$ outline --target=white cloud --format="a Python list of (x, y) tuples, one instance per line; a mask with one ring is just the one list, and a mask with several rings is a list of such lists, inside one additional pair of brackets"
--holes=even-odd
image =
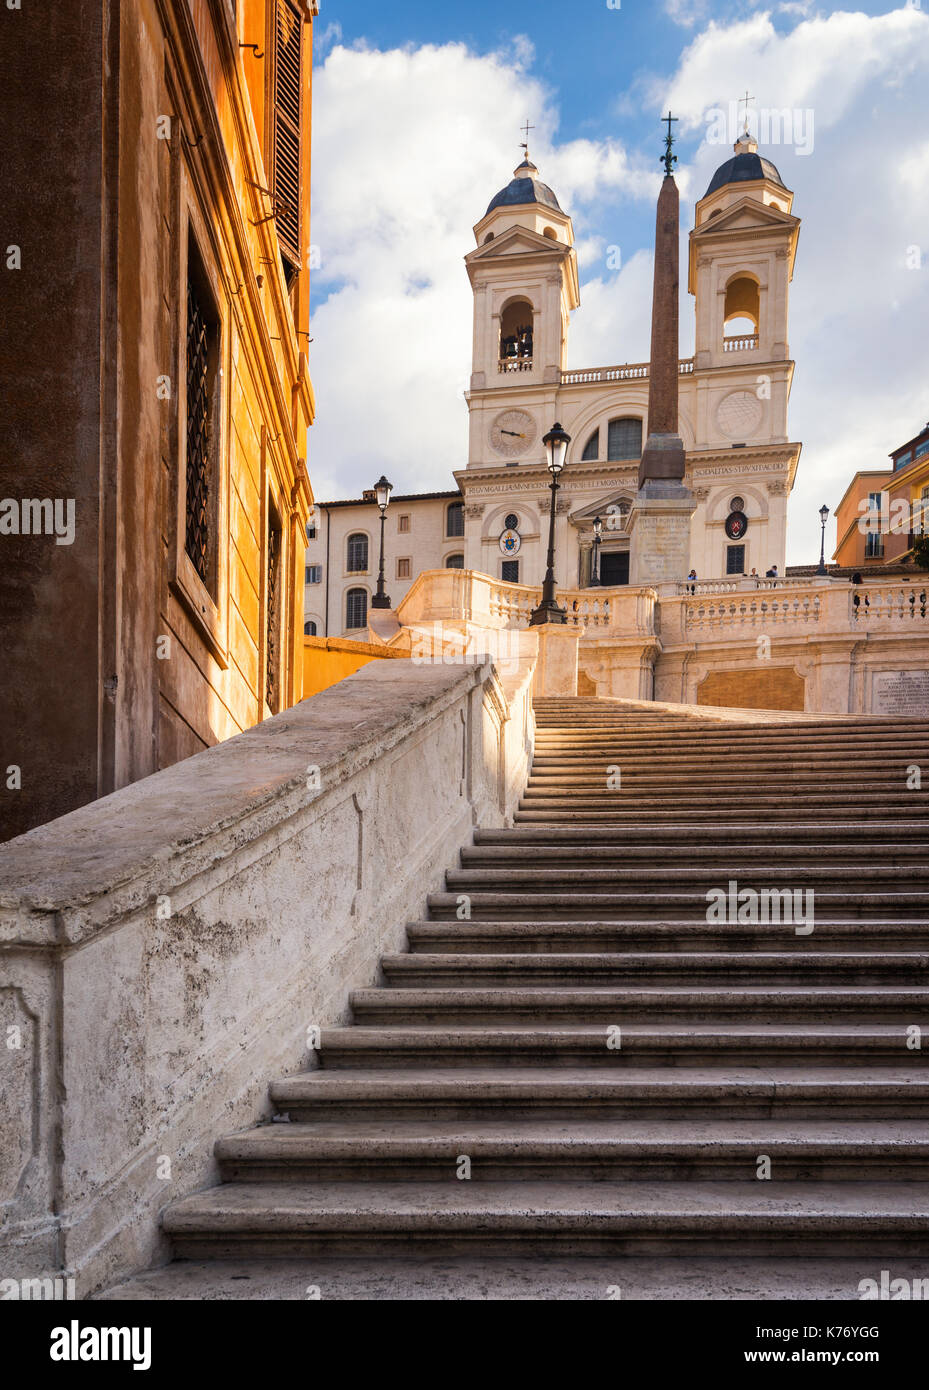
[(665, 0), (664, 8), (666, 12), (673, 21), (687, 28), (693, 27), (697, 22), (702, 22), (706, 17), (709, 9), (708, 0)]
[[(542, 175), (572, 212), (602, 188), (606, 197), (651, 196), (657, 182), (652, 172), (645, 174), (618, 143), (575, 141), (561, 148), (551, 144), (558, 120), (547, 90), (525, 70), (533, 55), (529, 41), (518, 38), (509, 51), (479, 57), (460, 44), (389, 51), (336, 47), (314, 78), (314, 170), (313, 241), (320, 249), (323, 271), (315, 273), (315, 294), (330, 289), (329, 297), (313, 314), (312, 372), (320, 410), (308, 444), (314, 491), (321, 500), (360, 493), (384, 468), (403, 492), (452, 487), (451, 471), (467, 460), (467, 410), (461, 397), (470, 375), (472, 302), (463, 256), (474, 247), (472, 228), (521, 158), (516, 133), (527, 117), (536, 125), (530, 149)], [(587, 263), (594, 266), (602, 254), (596, 239), (581, 246)], [(501, 155), (500, 130), (515, 132), (510, 160)]]

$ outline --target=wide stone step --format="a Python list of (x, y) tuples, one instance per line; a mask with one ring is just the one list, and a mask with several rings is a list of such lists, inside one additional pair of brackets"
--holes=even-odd
[(576, 861), (569, 865), (551, 865), (546, 855), (541, 864), (517, 868), (510, 866), (469, 867), (445, 872), (448, 891), (513, 892), (522, 889), (551, 887), (560, 892), (606, 888), (648, 890), (658, 882), (664, 887), (680, 891), (690, 889), (702, 895), (710, 889), (728, 889), (729, 883), (737, 883), (737, 891), (747, 888), (789, 890), (827, 889), (843, 886), (850, 891), (876, 893), (888, 888), (896, 893), (915, 893), (929, 885), (929, 865), (924, 859), (896, 865), (860, 859), (832, 864), (814, 862), (798, 863), (791, 856), (788, 862), (768, 862), (767, 856), (755, 855), (753, 861), (735, 870), (731, 856), (725, 866), (711, 863), (682, 865), (628, 864), (589, 865)]
[(756, 1180), (762, 1155), (770, 1160), (771, 1181), (842, 1181), (929, 1180), (929, 1137), (923, 1124), (892, 1123), (749, 1121), (679, 1121), (564, 1123), (521, 1120), (454, 1123), (428, 1120), (382, 1124), (357, 1122), (273, 1124), (224, 1137), (214, 1147), (224, 1182), (410, 1182), (451, 1180), (461, 1169), (462, 1156), (469, 1160), (471, 1181), (601, 1181), (605, 1180), (716, 1181)]
[[(708, 904), (704, 894), (696, 892), (663, 892), (635, 891), (594, 893), (577, 890), (570, 892), (549, 891), (535, 894), (527, 890), (507, 892), (433, 893), (427, 899), (430, 915), (437, 920), (457, 920), (464, 905), (472, 919), (493, 920), (511, 918), (610, 920), (654, 918), (658, 919), (705, 920)], [(896, 893), (884, 890), (875, 893), (821, 891), (815, 896), (815, 912), (829, 919), (870, 917), (892, 915), (926, 921), (929, 916), (929, 893), (913, 891)]]
[(649, 851), (654, 845), (662, 852), (667, 844), (684, 853), (694, 850), (714, 852), (723, 844), (733, 855), (742, 849), (755, 854), (760, 843), (767, 849), (789, 844), (813, 850), (835, 844), (853, 846), (855, 859), (862, 854), (861, 836), (866, 833), (870, 841), (879, 841), (889, 847), (881, 853), (891, 853), (897, 845), (914, 845), (915, 851), (929, 844), (929, 827), (924, 820), (876, 819), (866, 822), (850, 820), (796, 820), (780, 823), (775, 837), (767, 820), (749, 821), (743, 820), (733, 824), (658, 823), (643, 821), (625, 826), (516, 826), (511, 828), (477, 829), (474, 833), (475, 852), (488, 845), (519, 849), (546, 846), (637, 846)]
[(743, 986), (639, 986), (624, 987), (484, 987), (360, 989), (350, 995), (354, 1022), (367, 1025), (492, 1024), (511, 1026), (518, 1023), (575, 1025), (581, 1019), (587, 1024), (619, 1025), (700, 1020), (706, 1023), (812, 1021), (816, 1023), (878, 1021), (925, 1029), (929, 1011), (929, 988), (882, 986)]
[[(473, 920), (453, 921), (424, 920), (407, 924), (407, 938), (412, 953), (467, 953), (620, 952), (648, 948), (663, 952), (714, 951), (763, 951), (796, 946), (795, 928), (790, 923), (769, 923), (763, 933), (751, 925), (711, 925), (703, 921), (666, 920), (590, 921), (540, 921), (536, 920), (484, 921)], [(825, 920), (817, 916), (813, 933), (804, 939), (804, 952), (831, 951), (844, 947), (858, 953), (922, 949), (929, 949), (929, 926), (921, 919), (851, 919)]]
[(833, 1066), (855, 1065), (928, 1067), (929, 1037), (925, 1054), (912, 1046), (913, 1038), (903, 1025), (738, 1025), (730, 1023), (724, 1026), (706, 1024), (612, 1025), (555, 1028), (546, 1027), (346, 1027), (321, 1030), (320, 1064), (326, 1071), (359, 1068), (511, 1066), (629, 1067), (654, 1066), (683, 1067), (783, 1065)]
[[(683, 808), (676, 797), (673, 809), (667, 801), (662, 808), (645, 808), (638, 798), (634, 806), (628, 802), (625, 809), (617, 809), (616, 804), (605, 810), (603, 801), (594, 809), (573, 805), (568, 808), (553, 807), (549, 804), (528, 809), (518, 809), (513, 816), (517, 825), (539, 824), (552, 825), (600, 825), (609, 823), (639, 825), (645, 820), (658, 824), (679, 825), (684, 814), (693, 829), (744, 822), (746, 808), (730, 805), (709, 809), (702, 800), (696, 807)], [(828, 803), (819, 811), (827, 820), (841, 819), (843, 808), (850, 822), (865, 822), (871, 817), (884, 822), (887, 811), (886, 804), (846, 806)], [(813, 809), (810, 803), (801, 809), (793, 799), (785, 798), (781, 804), (767, 804), (762, 817), (769, 825), (783, 821), (795, 821), (799, 811)], [(929, 802), (908, 803), (904, 814), (907, 819), (929, 817)]]
[(858, 1065), (809, 1068), (770, 1064), (753, 1066), (674, 1067), (481, 1067), (330, 1071), (324, 1068), (278, 1080), (269, 1088), (273, 1103), (292, 1120), (449, 1118), (640, 1119), (678, 1119), (689, 1115), (704, 1120), (730, 1117), (917, 1120), (929, 1115), (929, 1076), (924, 1066)]
[(397, 1251), (479, 1251), (489, 1254), (564, 1252), (754, 1254), (850, 1255), (867, 1253), (873, 1258), (929, 1254), (929, 1186), (924, 1183), (685, 1183), (594, 1182), (590, 1183), (475, 1183), (450, 1177), (447, 1183), (233, 1183), (187, 1198), (167, 1208), (163, 1221), (178, 1254), (187, 1258), (341, 1253), (376, 1256)]
[[(869, 850), (865, 856), (861, 844), (840, 840), (824, 844), (785, 843), (779, 838), (779, 842), (763, 844), (763, 862), (781, 867), (787, 865), (799, 872), (805, 872), (810, 868), (852, 867), (856, 872), (866, 864), (891, 873), (900, 869), (929, 866), (929, 840), (890, 844), (883, 847), (877, 863)], [(612, 867), (619, 869), (639, 865), (654, 872), (656, 857), (654, 842), (617, 841), (612, 844), (558, 841), (550, 839), (536, 842), (545, 851), (536, 858), (546, 870), (565, 868), (589, 870)], [(750, 861), (752, 875), (756, 874), (755, 861), (761, 858), (762, 841), (755, 843), (741, 842), (692, 844), (679, 842), (675, 845), (674, 864), (677, 870), (719, 866), (731, 874), (734, 865)], [(514, 839), (496, 844), (480, 843), (461, 849), (462, 869), (492, 869), (526, 865), (527, 842)]]
[[(736, 813), (744, 792), (735, 800), (716, 789), (702, 790), (691, 783), (682, 785), (673, 798), (643, 789), (609, 791), (604, 787), (597, 791), (579, 790), (544, 791), (529, 789), (518, 804), (521, 810), (560, 810), (575, 811), (634, 810), (640, 813), (667, 811), (671, 805), (678, 818), (699, 812), (702, 816)], [(780, 790), (752, 791), (752, 809), (759, 816), (777, 811), (794, 817), (801, 808), (819, 807), (840, 812), (844, 801), (833, 791), (797, 787), (788, 793)], [(908, 815), (922, 815), (929, 812), (929, 797), (919, 793), (868, 792), (856, 793), (856, 813), (867, 807), (879, 808), (882, 814), (895, 807), (905, 808)]]
[(388, 985), (438, 987), (480, 984), (507, 986), (550, 984), (567, 987), (573, 984), (608, 985), (642, 982), (688, 985), (704, 981), (752, 981), (790, 984), (817, 983), (896, 983), (913, 986), (929, 982), (929, 954), (923, 952), (873, 953), (804, 952), (801, 947), (792, 951), (683, 953), (634, 952), (620, 953), (518, 953), (510, 955), (427, 953), (385, 955), (380, 964)]

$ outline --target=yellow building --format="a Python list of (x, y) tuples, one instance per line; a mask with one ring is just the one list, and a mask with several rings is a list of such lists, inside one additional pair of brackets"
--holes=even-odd
[[(6, 277), (5, 362), (10, 362), (9, 476), (0, 514), (0, 636), (6, 658), (0, 721), (8, 736), (0, 756), (8, 774), (0, 803), (0, 838), (26, 830), (254, 725), (302, 697), (304, 534), (312, 505), (305, 447), (315, 407), (308, 363), (312, 32), (316, 0), (127, 0), (86, 6), (81, 25), (49, 25), (41, 7), (26, 6), (7, 28), (9, 76), (0, 99), (9, 145), (9, 225), (22, 249), (20, 272)], [(58, 516), (73, 523), (70, 536), (51, 534)], [(49, 101), (50, 83), (70, 101)]]

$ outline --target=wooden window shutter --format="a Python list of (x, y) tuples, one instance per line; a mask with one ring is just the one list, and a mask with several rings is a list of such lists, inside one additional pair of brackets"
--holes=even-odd
[(277, 230), (282, 250), (295, 267), (299, 267), (301, 259), (300, 220), (302, 176), (301, 124), (302, 104), (302, 56), (303, 20), (301, 12), (291, 0), (276, 0), (275, 13), (274, 84), (274, 187)]

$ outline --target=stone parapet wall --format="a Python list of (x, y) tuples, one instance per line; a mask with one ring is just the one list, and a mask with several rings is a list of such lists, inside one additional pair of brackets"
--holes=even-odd
[(411, 661), (376, 661), (329, 690), (256, 728), (0, 847), (0, 1019), (4, 1040), (0, 1086), (0, 1275), (18, 1278), (63, 1273), (76, 1277), (78, 1297), (165, 1256), (158, 1215), (169, 1202), (218, 1180), (211, 1149), (215, 1135), (268, 1117), (268, 1080), (313, 1064), (313, 1029), (344, 1021), (350, 989), (374, 984), (380, 955), (404, 947), (404, 922), (420, 913), (474, 827), (506, 824), (525, 785), (532, 740), (531, 647), (524, 662), (501, 679), (489, 662), (414, 667)]

